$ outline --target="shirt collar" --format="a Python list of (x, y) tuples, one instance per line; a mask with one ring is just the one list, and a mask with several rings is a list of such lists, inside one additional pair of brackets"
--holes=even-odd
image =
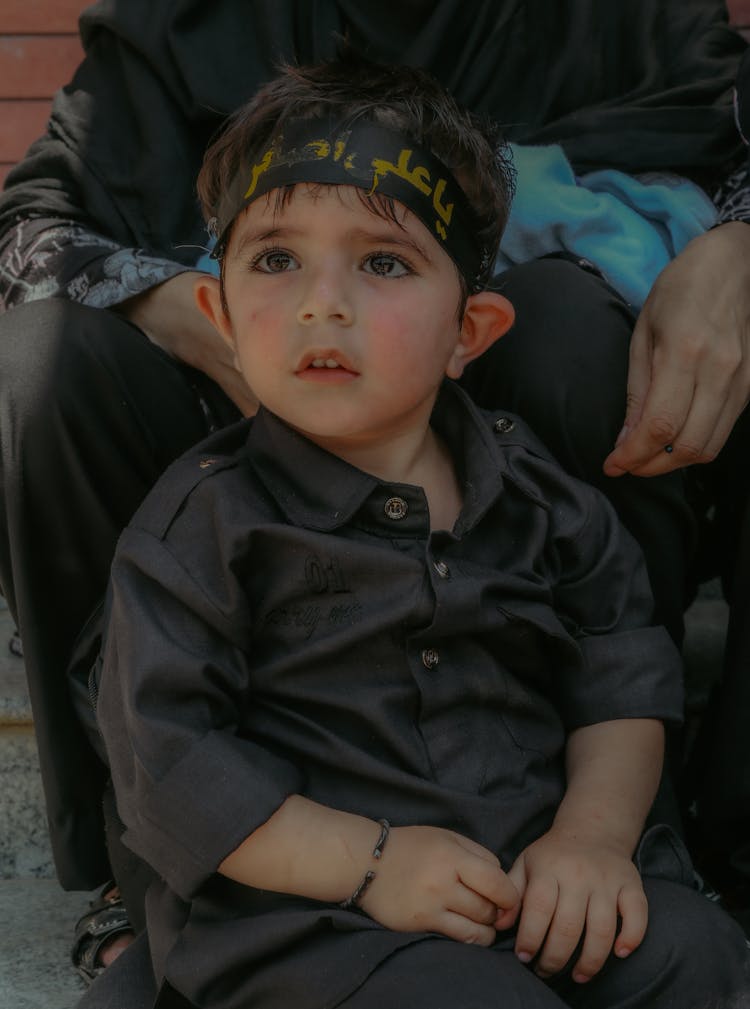
[[(384, 481), (359, 469), (321, 448), (291, 428), (277, 416), (261, 407), (252, 423), (246, 445), (247, 455), (260, 480), (293, 525), (325, 532), (349, 524), (358, 512), (368, 528), (373, 523), (366, 503), (372, 498), (407, 497), (418, 506), (410, 507), (408, 519), (398, 523), (399, 533), (408, 535), (423, 532), (426, 506), (421, 488)], [(464, 496), (464, 505), (455, 530), (457, 534), (471, 528), (487, 510), (500, 492), (506, 465), (491, 428), (491, 421), (454, 382), (446, 381), (440, 391), (430, 422), (446, 442), (455, 461)], [(378, 504), (373, 513), (380, 515), (383, 507)]]

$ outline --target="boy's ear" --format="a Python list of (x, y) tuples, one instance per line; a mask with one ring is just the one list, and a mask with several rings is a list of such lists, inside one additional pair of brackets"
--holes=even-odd
[(513, 325), (515, 314), (512, 304), (504, 296), (490, 291), (482, 291), (467, 298), (459, 339), (446, 370), (448, 377), (456, 379), (460, 378), (466, 365), (483, 353)]
[(234, 342), (231, 329), (231, 322), (222, 305), (220, 282), (215, 276), (201, 274), (195, 282), (194, 291), (194, 296), (197, 307), (219, 333), (228, 345), (234, 349)]

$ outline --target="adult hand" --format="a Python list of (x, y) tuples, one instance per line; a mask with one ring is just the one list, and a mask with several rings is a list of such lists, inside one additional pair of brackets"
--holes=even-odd
[[(573, 969), (573, 979), (582, 984), (599, 971), (612, 950), (620, 957), (628, 956), (641, 942), (645, 934), (648, 916), (647, 904), (640, 877), (631, 859), (616, 845), (590, 842), (578, 837), (567, 837), (553, 828), (521, 853), (508, 874), (523, 897), (515, 953), (524, 963), (538, 957), (535, 969), (540, 977), (553, 976), (565, 967), (582, 938), (582, 949)], [(617, 933), (618, 914), (622, 923)]]
[(458, 941), (488, 946), (494, 942), (496, 928), (509, 927), (519, 903), (519, 894), (493, 854), (479, 844), (449, 830), (425, 826), (393, 827), (381, 864), (377, 867), (375, 879), (362, 898), (360, 905), (373, 919), (396, 931), (438, 932)]
[(731, 221), (696, 238), (660, 273), (637, 321), (631, 345), (626, 418), (615, 448), (604, 462), (604, 473), (615, 477), (627, 472), (642, 476), (653, 476), (691, 464), (709, 462), (719, 453), (750, 396), (750, 225)]
[(119, 311), (142, 330), (154, 344), (184, 363), (203, 372), (219, 385), (246, 417), (256, 413), (258, 403), (235, 364), (232, 351), (195, 305), (193, 292), (195, 279), (199, 274), (186, 271), (125, 302)]

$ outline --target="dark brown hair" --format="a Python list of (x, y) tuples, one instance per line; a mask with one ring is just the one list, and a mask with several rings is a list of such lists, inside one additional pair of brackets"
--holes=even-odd
[[(198, 194), (206, 221), (215, 216), (220, 198), (243, 164), (261, 151), (287, 120), (332, 117), (350, 123), (367, 120), (403, 134), (427, 148), (448, 167), (460, 185), (478, 218), (486, 222), (476, 238), (494, 259), (508, 215), (514, 184), (514, 174), (506, 146), (502, 143), (497, 125), (481, 120), (459, 106), (434, 78), (420, 69), (403, 66), (380, 65), (365, 59), (350, 49), (343, 49), (338, 58), (308, 66), (281, 66), (278, 76), (260, 89), (253, 98), (230, 116), (220, 134), (207, 150), (197, 184)], [(393, 215), (392, 205), (387, 197), (379, 199), (363, 195), (375, 213)]]

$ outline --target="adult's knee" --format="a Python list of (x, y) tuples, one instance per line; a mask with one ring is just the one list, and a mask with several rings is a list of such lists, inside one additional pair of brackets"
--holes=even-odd
[(147, 463), (150, 479), (176, 456), (207, 433), (206, 420), (189, 371), (156, 347), (140, 330), (111, 311), (86, 307), (60, 299), (49, 299), (17, 307), (0, 318), (0, 427), (3, 432), (3, 459), (17, 458), (28, 449), (38, 461), (55, 456), (61, 445), (74, 446), (77, 460), (84, 465), (89, 451), (98, 466), (102, 445), (108, 445), (110, 454), (119, 454), (140, 468)]
[(143, 354), (145, 337), (126, 322), (110, 312), (86, 307), (61, 299), (46, 299), (19, 306), (0, 316), (0, 408), (11, 423), (25, 427), (40, 417), (46, 427), (74, 412), (78, 412), (92, 396), (101, 395), (107, 386), (112, 386), (118, 360), (126, 355)]
[(623, 971), (621, 981), (647, 994), (643, 1001), (634, 1004), (652, 1007), (679, 1005), (689, 1009), (705, 1009), (750, 1004), (750, 977), (745, 937), (738, 925), (716, 905), (697, 892), (675, 883), (658, 879), (646, 879), (644, 883), (649, 903), (649, 926), (643, 943), (629, 958), (632, 973), (628, 981), (628, 969)]
[(510, 269), (494, 286), (514, 304), (517, 319), (510, 331), (467, 371), (467, 388), (480, 404), (489, 408), (507, 407), (521, 414), (562, 461), (579, 460), (573, 471), (600, 470), (602, 460), (611, 449), (624, 419), (630, 339), (635, 318), (629, 308), (601, 278), (564, 259), (541, 259)]

